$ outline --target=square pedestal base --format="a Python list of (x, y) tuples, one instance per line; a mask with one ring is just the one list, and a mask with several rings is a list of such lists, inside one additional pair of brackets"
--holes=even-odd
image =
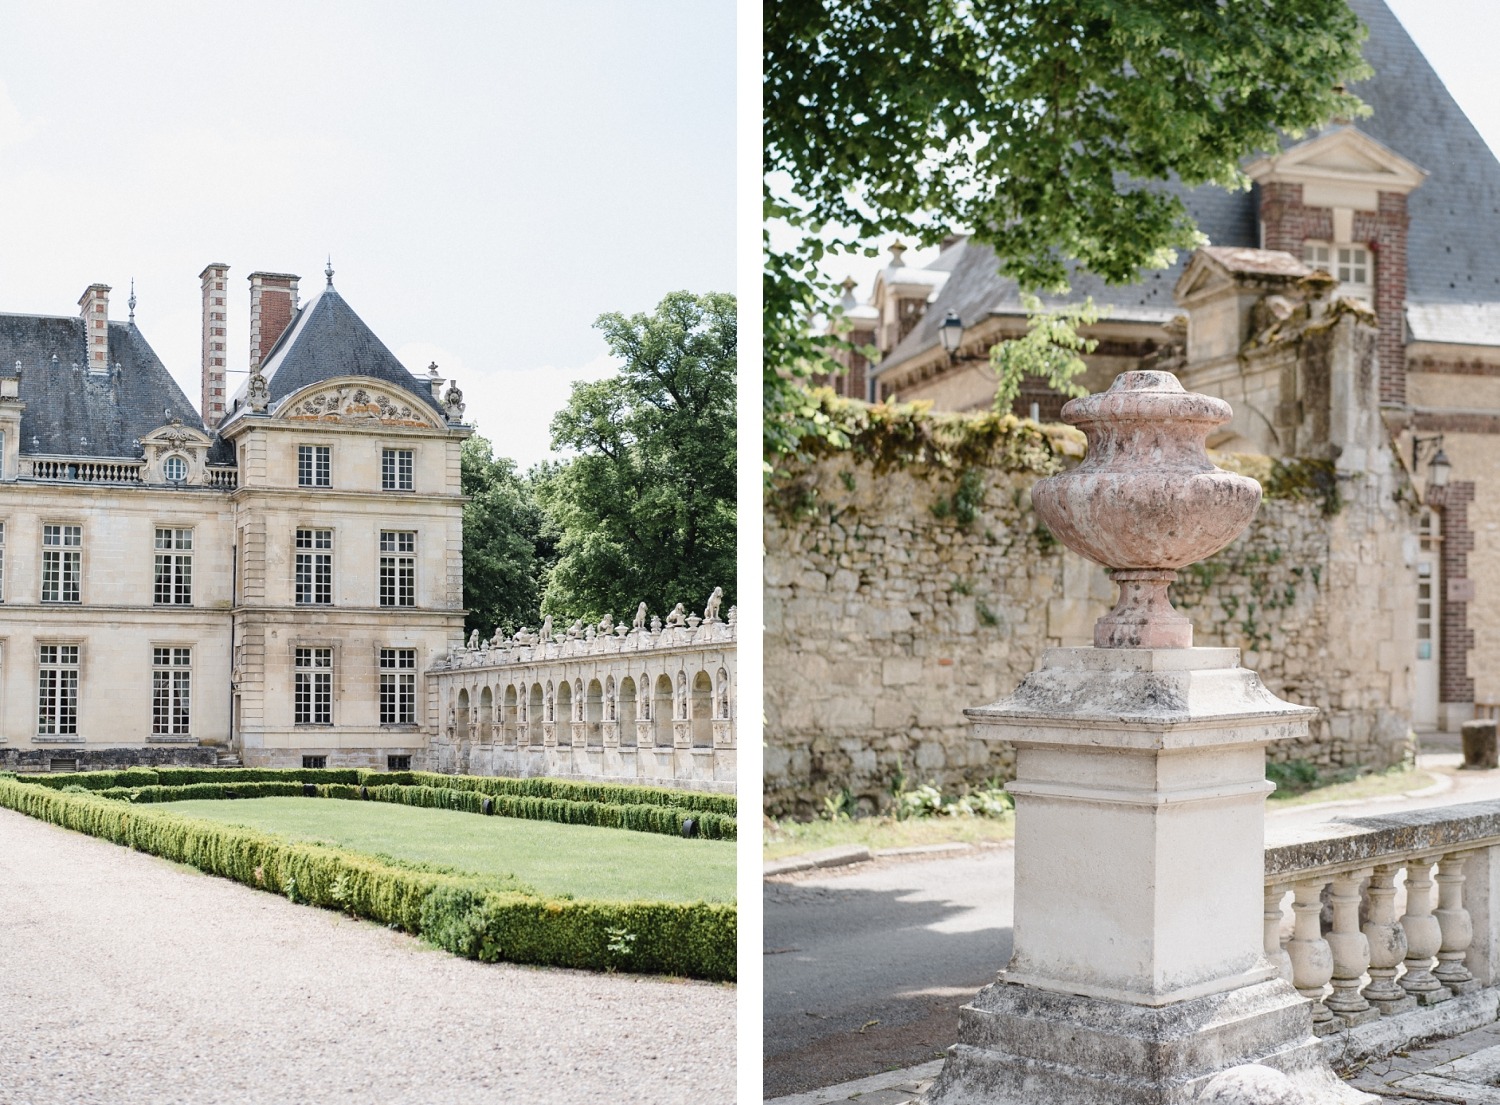
[(961, 1012), (959, 1042), (951, 1048), (941, 1074), (923, 1099), (926, 1105), (1188, 1105), (1201, 1102), (1242, 1105), (1378, 1105), (1378, 1099), (1347, 1086), (1331, 1071), (1311, 1030), (1310, 1007), (1285, 980), (1274, 979), (1226, 992), (1154, 1008), (1041, 990), (1003, 980), (982, 990)]

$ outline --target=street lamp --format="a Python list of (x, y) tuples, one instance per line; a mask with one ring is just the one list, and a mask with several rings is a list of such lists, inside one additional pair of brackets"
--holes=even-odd
[(1424, 454), (1430, 454), (1428, 486), (1439, 488), (1446, 486), (1452, 465), (1443, 449), (1443, 436), (1439, 434), (1424, 438), (1413, 436), (1413, 460), (1412, 471), (1414, 476), (1419, 470), (1421, 460)]
[(951, 360), (954, 359), (961, 343), (964, 329), (963, 323), (957, 314), (950, 310), (941, 324), (939, 331), (941, 341)]

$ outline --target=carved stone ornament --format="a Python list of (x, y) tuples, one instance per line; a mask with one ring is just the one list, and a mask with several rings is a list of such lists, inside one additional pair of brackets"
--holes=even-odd
[(1121, 590), (1117, 607), (1096, 623), (1094, 643), (1099, 648), (1191, 648), (1192, 624), (1172, 607), (1166, 592), (1178, 569), (1216, 553), (1231, 543), (1250, 524), (1262, 494), (1257, 481), (1219, 469), (1206, 457), (1206, 434), (1231, 419), (1231, 406), (1216, 398), (1185, 391), (1174, 375), (1156, 370), (1121, 373), (1107, 392), (1068, 401), (1061, 418), (1086, 433), (1088, 456), (1078, 467), (1038, 482), (1031, 495), (1036, 512), (1065, 546), (1106, 567)]
[(257, 413), (263, 413), (267, 409), (271, 398), (268, 384), (263, 374), (257, 369), (250, 377), (247, 388), (246, 401), (250, 411)]
[(346, 423), (375, 423), (419, 427), (429, 427), (431, 422), (407, 400), (367, 387), (337, 386), (303, 398), (280, 416), (293, 420)]
[(450, 421), (461, 421), (465, 408), (462, 391), (457, 387), (456, 382), (450, 381), (443, 398), (445, 412)]

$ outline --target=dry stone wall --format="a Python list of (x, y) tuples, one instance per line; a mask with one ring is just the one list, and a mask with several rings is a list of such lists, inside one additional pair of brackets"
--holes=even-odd
[[(809, 816), (845, 789), (861, 810), (882, 808), (900, 781), (957, 789), (1013, 774), (1012, 750), (973, 739), (961, 710), (995, 700), (1013, 689), (1048, 646), (1090, 644), (1093, 620), (1109, 609), (1114, 590), (1101, 569), (1061, 549), (1029, 507), (1034, 474), (908, 468), (880, 474), (846, 456), (820, 460), (797, 474), (798, 500), (818, 505), (799, 517), (768, 511), (765, 534), (765, 806), (772, 815)], [(1406, 515), (1374, 481), (1342, 480), (1344, 503), (1329, 517), (1318, 500), (1268, 499), (1244, 538), (1181, 580), (1182, 609), (1195, 621), (1197, 644), (1238, 646), (1274, 693), (1322, 709), (1306, 742), (1270, 748), (1272, 758), (1310, 760), (1326, 768), (1397, 763), (1406, 753), (1414, 644), (1413, 597), (1389, 567), (1401, 559)]]

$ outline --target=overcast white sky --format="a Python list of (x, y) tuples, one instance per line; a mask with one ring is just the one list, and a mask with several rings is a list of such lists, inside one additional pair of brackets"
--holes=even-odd
[[(1500, 152), (1500, 69), (1494, 61), (1494, 32), (1500, 29), (1500, 5), (1491, 0), (1385, 0), (1491, 149)], [(841, 257), (823, 267), (838, 280), (850, 274), (860, 283), (855, 293), (862, 299), (869, 295), (876, 274), (890, 257), (883, 250), (879, 258)], [(903, 258), (908, 265), (926, 265), (938, 255), (937, 247), (908, 250)], [(880, 242), (887, 247), (894, 238)]]
[(230, 265), (229, 367), (248, 364), (248, 275), (256, 269), (298, 273), (305, 304), (322, 288), (325, 259), (331, 252), (338, 291), (410, 369), (420, 373), (432, 359), (465, 390), (469, 419), (524, 468), (551, 452), (547, 424), (567, 399), (569, 381), (607, 375), (613, 364), (592, 321), (604, 311), (647, 312), (670, 290), (734, 291), (734, 3), (730, 0), (496, 2), (243, 4), (150, 1), (129, 3), (5, 4), (0, 10), (0, 312), (70, 315), (87, 284), (111, 284), (111, 318), (124, 319), (131, 277), (136, 278), (138, 326), (195, 404), (200, 398), (200, 270), (215, 260)]

